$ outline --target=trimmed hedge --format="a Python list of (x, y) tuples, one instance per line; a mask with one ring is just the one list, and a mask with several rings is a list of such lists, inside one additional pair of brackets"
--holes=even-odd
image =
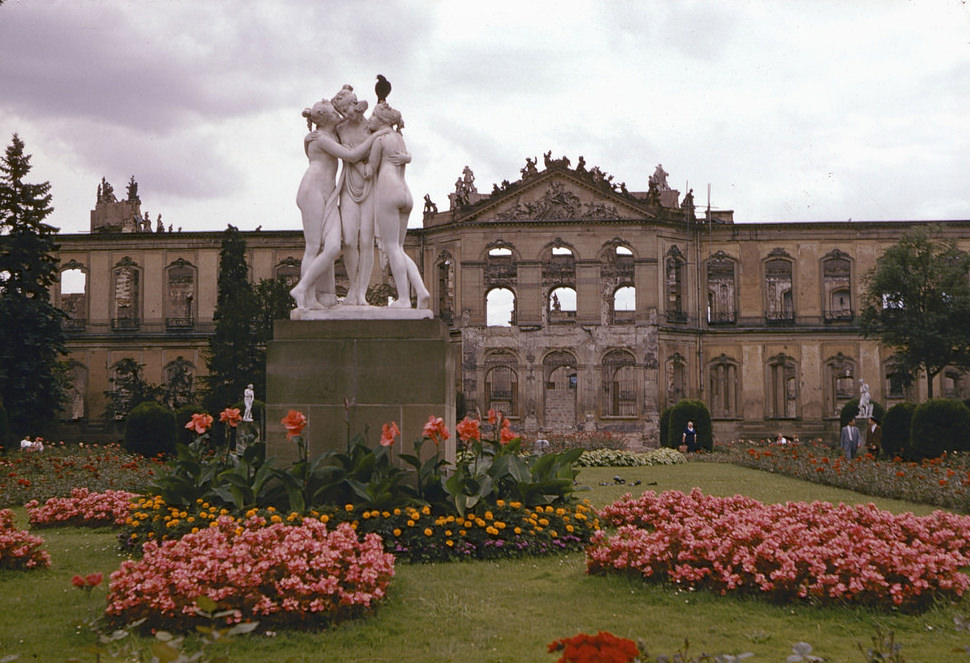
[(666, 408), (661, 411), (659, 418), (659, 427), (660, 445), (667, 447), (676, 448), (679, 444), (671, 446), (669, 436), (670, 408)]
[(682, 435), (688, 421), (693, 421), (694, 427), (697, 432), (697, 445), (699, 449), (713, 451), (713, 436), (711, 415), (705, 404), (699, 400), (683, 399), (671, 408), (669, 412), (668, 446), (676, 448), (681, 444)]
[(153, 401), (147, 401), (141, 403), (131, 410), (126, 421), (124, 444), (126, 450), (149, 457), (153, 457), (162, 454), (174, 454), (176, 436), (175, 417), (172, 412), (163, 406)]
[(909, 443), (906, 449), (907, 456), (913, 460), (938, 457), (945, 452), (970, 450), (970, 409), (959, 400), (951, 399), (932, 399), (918, 406), (913, 413), (911, 422)]
[(882, 422), (882, 446), (884, 454), (889, 457), (904, 456), (909, 442), (911, 421), (913, 413), (918, 406), (914, 403), (900, 403), (891, 407), (887, 412)]

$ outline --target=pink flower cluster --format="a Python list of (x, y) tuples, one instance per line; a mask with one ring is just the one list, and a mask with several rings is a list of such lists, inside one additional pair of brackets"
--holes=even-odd
[(126, 491), (108, 490), (102, 493), (92, 493), (86, 487), (72, 489), (70, 497), (56, 497), (48, 499), (42, 507), (37, 500), (32, 500), (24, 504), (29, 516), (29, 522), (33, 525), (54, 525), (61, 524), (98, 526), (103, 525), (124, 525), (129, 517), (132, 500), (139, 496)]
[(703, 587), (718, 592), (762, 592), (777, 600), (806, 599), (819, 602), (850, 602), (918, 609), (936, 593), (950, 598), (962, 596), (970, 584), (970, 578), (959, 569), (970, 565), (970, 517), (939, 511), (919, 518), (910, 513), (895, 515), (871, 504), (854, 506), (798, 502), (768, 505), (743, 496), (723, 497), (705, 496), (696, 488), (689, 495), (674, 490), (659, 494), (649, 491), (635, 500), (628, 495), (600, 512), (600, 518), (620, 528), (614, 536), (598, 531), (587, 550), (587, 569), (590, 574), (634, 570), (646, 577), (665, 579), (686, 587)]
[(380, 537), (369, 533), (360, 542), (352, 526), (345, 523), (330, 531), (319, 521), (307, 519), (299, 527), (278, 523), (267, 527), (264, 519), (257, 516), (240, 525), (228, 517), (221, 517), (208, 528), (159, 545), (150, 541), (143, 546), (144, 557), (139, 561), (125, 561), (110, 577), (106, 615), (124, 623), (147, 617), (149, 625), (182, 628), (189, 626), (196, 617), (194, 611), (197, 597), (206, 596), (234, 614), (228, 621), (257, 620), (261, 623), (331, 623), (372, 611), (383, 597), (394, 572), (392, 554), (384, 553)]
[(0, 569), (22, 569), (45, 568), (49, 567), (51, 561), (49, 553), (40, 548), (45, 543), (42, 538), (31, 534), (25, 530), (17, 529), (14, 523), (14, 513), (8, 509), (2, 509), (0, 513)]

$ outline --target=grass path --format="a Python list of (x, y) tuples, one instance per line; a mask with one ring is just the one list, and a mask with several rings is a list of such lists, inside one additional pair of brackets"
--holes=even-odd
[[(939, 606), (917, 617), (856, 608), (821, 608), (770, 604), (763, 601), (685, 592), (633, 578), (586, 576), (584, 556), (580, 553), (551, 558), (430, 565), (398, 565), (388, 601), (375, 616), (317, 633), (286, 633), (250, 637), (233, 644), (230, 660), (248, 663), (274, 663), (318, 661), (412, 663), (553, 662), (555, 657), (544, 652), (547, 642), (583, 631), (609, 630), (621, 636), (644, 639), (652, 656), (673, 653), (689, 636), (694, 652), (724, 653), (755, 652), (752, 663), (783, 661), (796, 641), (807, 640), (828, 662), (863, 662), (856, 643), (867, 644), (876, 626), (894, 630), (909, 663), (958, 660), (951, 650), (970, 643), (970, 636), (954, 630), (952, 616), (969, 612), (968, 607)], [(62, 661), (72, 654), (91, 662), (94, 656), (79, 651), (91, 638), (73, 625), (87, 616), (83, 593), (69, 586), (72, 574), (114, 571), (122, 558), (114, 549), (114, 531), (67, 529), (41, 530), (54, 561), (51, 570), (29, 573), (0, 572), (0, 599), (4, 615), (0, 622), (0, 655), (20, 653), (20, 661)], [(700, 488), (710, 494), (728, 495), (740, 492), (764, 501), (815, 500), (875, 503), (888, 510), (927, 513), (931, 508), (891, 500), (873, 499), (850, 492), (729, 465), (694, 463), (680, 466), (582, 469), (580, 480), (593, 488), (588, 495), (596, 506), (605, 504), (630, 491)], [(637, 487), (612, 485), (615, 476), (644, 483)]]

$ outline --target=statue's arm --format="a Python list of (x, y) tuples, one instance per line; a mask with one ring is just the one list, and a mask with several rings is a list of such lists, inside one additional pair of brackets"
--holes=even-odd
[(385, 128), (370, 136), (363, 142), (359, 146), (349, 149), (340, 144), (336, 141), (326, 136), (319, 136), (317, 140), (326, 152), (332, 156), (339, 158), (352, 163), (359, 161), (370, 151), (376, 139), (389, 131), (389, 129)]
[(383, 150), (383, 145), (382, 141), (374, 141), (366, 164), (364, 170), (364, 174), (365, 178), (369, 179), (374, 175), (375, 169), (375, 165), (379, 165)]

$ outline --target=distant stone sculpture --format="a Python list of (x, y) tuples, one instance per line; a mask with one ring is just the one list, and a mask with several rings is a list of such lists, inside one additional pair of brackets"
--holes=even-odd
[(253, 421), (252, 412), (252, 408), (254, 401), (254, 390), (252, 384), (248, 384), (244, 392), (244, 413), (241, 421), (249, 422)]
[(103, 177), (100, 185), (99, 185), (97, 202), (102, 203), (114, 203), (118, 201), (114, 193), (113, 186)]
[(159, 233), (163, 233), (165, 229), (161, 219), (161, 215), (159, 214), (157, 219), (156, 222), (156, 232)]
[(526, 165), (520, 171), (523, 179), (533, 176), (538, 174), (537, 163), (537, 158), (530, 158), (526, 157)]
[[(359, 161), (367, 154), (375, 140), (389, 130), (369, 136), (353, 149), (349, 149), (338, 142), (335, 128), (340, 118), (331, 101), (321, 100), (311, 108), (304, 109), (303, 116), (307, 119), (309, 128), (314, 127), (304, 139), (304, 146), (309, 164), (297, 192), (297, 203), (302, 215), (305, 244), (300, 280), (290, 292), (299, 309), (321, 309), (335, 306), (337, 302), (333, 281), (333, 267), (341, 248), (341, 219), (338, 201), (345, 189), (336, 186), (337, 158), (353, 163)], [(323, 287), (318, 292), (318, 281), (323, 277)], [(346, 183), (346, 167), (340, 180)]]
[(436, 204), (432, 201), (429, 194), (425, 194), (424, 199), (424, 208), (423, 215), (425, 219), (432, 217), (438, 213), (438, 209)]
[(685, 195), (680, 208), (683, 209), (686, 217), (689, 221), (693, 221), (695, 218), (695, 207), (694, 202), (693, 189), (690, 189)]
[(869, 386), (860, 378), (860, 389), (859, 408), (857, 417), (863, 419), (867, 419), (872, 416), (873, 410), (873, 405), (871, 404)]
[(135, 203), (139, 203), (140, 199), (138, 195), (138, 184), (135, 180), (133, 174), (128, 182), (127, 189), (127, 202)]
[(667, 177), (669, 174), (663, 168), (661, 164), (658, 164), (653, 175), (650, 176), (649, 183), (655, 186), (658, 192), (669, 191), (670, 188), (667, 182)]
[(467, 164), (463, 170), (463, 176), (462, 180), (464, 189), (469, 193), (477, 193), (477, 188), (474, 183), (475, 177), (473, 172)]
[(413, 205), (413, 199), (404, 177), (406, 164), (412, 160), (400, 131), (404, 127), (401, 113), (384, 102), (376, 106), (369, 121), (370, 129), (376, 132), (390, 127), (396, 130), (381, 135), (373, 144), (365, 169), (366, 175), (374, 180), (373, 200), (375, 224), (381, 248), (388, 261), (397, 291), (397, 300), (390, 306), (411, 309), (410, 296), (413, 288), (417, 299), (417, 309), (430, 309), (430, 295), (413, 260), (403, 250), (409, 216)]

